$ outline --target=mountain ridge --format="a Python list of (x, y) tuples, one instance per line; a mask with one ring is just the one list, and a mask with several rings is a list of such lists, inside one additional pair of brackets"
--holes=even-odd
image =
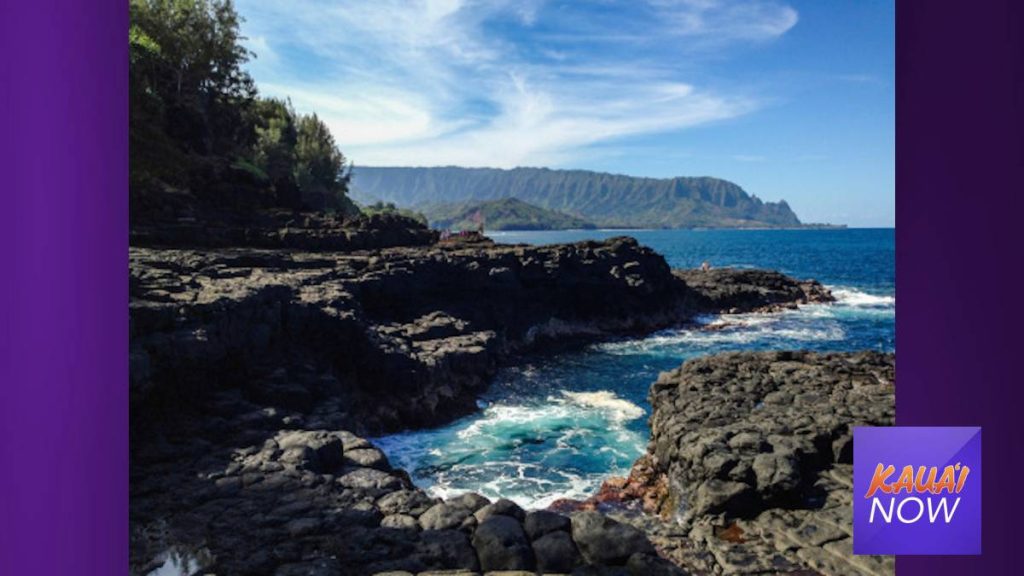
[(494, 200), (470, 201), (425, 206), (420, 209), (433, 228), (464, 229), (474, 229), (481, 223), (487, 230), (546, 230), (593, 229), (595, 225), (583, 219), (558, 211), (546, 209), (513, 197), (507, 197)]
[(358, 167), (353, 171), (352, 196), (361, 202), (384, 201), (413, 209), (439, 204), (495, 200), (512, 197), (545, 209), (565, 213), (602, 227), (669, 228), (725, 227), (746, 228), (801, 227), (800, 220), (785, 201), (765, 202), (733, 182), (713, 177), (650, 178), (581, 170), (520, 167), (511, 169), (444, 167)]

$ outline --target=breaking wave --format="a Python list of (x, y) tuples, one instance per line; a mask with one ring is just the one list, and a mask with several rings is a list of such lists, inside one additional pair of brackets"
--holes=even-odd
[(446, 498), (473, 490), (493, 499), (508, 498), (527, 508), (543, 508), (559, 498), (585, 498), (594, 492), (609, 474), (627, 473), (632, 461), (641, 454), (646, 441), (644, 434), (625, 425), (647, 414), (643, 408), (607, 390), (589, 392), (564, 392), (546, 397), (543, 402), (529, 401), (520, 403), (506, 402), (489, 405), (482, 412), (441, 429), (397, 434), (375, 440), (389, 455), (393, 464), (407, 469), (417, 484), (433, 495)]
[(875, 295), (854, 289), (842, 287), (833, 287), (831, 289), (837, 305), (856, 307), (872, 308), (895, 307), (895, 297), (886, 295)]
[(564, 396), (570, 401), (580, 406), (599, 409), (609, 413), (613, 421), (631, 420), (642, 417), (645, 413), (643, 408), (617, 396), (613, 392), (604, 390), (595, 392), (563, 392)]

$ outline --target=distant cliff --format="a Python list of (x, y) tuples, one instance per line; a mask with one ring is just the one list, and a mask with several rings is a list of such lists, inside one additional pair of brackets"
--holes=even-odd
[(544, 168), (517, 168), (509, 170), (485, 168), (438, 167), (434, 168), (358, 167), (354, 170), (351, 195), (362, 203), (380, 201), (393, 202), (399, 206), (421, 208), (438, 204), (493, 200), (510, 197), (550, 210), (561, 212), (606, 227), (688, 228), (693, 227), (792, 227), (802, 225), (786, 202), (764, 202), (729, 181), (708, 177), (644, 178), (577, 170), (555, 170)]
[(433, 228), (466, 229), (475, 229), (478, 224), (483, 224), (487, 230), (559, 230), (595, 228), (594, 224), (582, 219), (557, 211), (545, 209), (514, 198), (501, 198), (503, 199), (482, 202), (472, 201), (453, 204), (445, 204), (423, 207), (422, 211)]

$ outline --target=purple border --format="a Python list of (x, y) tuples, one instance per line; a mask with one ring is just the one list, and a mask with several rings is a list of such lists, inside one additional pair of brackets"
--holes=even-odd
[(128, 515), (127, 296), (127, 1), (90, 2), (42, 0), (0, 1), (0, 185), (3, 191), (3, 221), (0, 231), (4, 280), (0, 281), (0, 552), (0, 575), (113, 575), (127, 573)]
[(1024, 475), (1021, 456), (1024, 439), (1019, 362), (1022, 356), (1021, 256), (1024, 203), (1024, 3), (1012, 0), (897, 2), (897, 240), (898, 300), (897, 423), (904, 426), (952, 425), (983, 426), (983, 556), (902, 557), (896, 562), (899, 575), (1018, 574), (1021, 561), (1019, 481)]
[[(127, 571), (127, 349), (125, 255), (127, 232), (127, 109), (126, 9), (125, 2), (29, 1), (0, 3), (0, 168), (6, 219), (0, 230), (5, 275), (0, 290), (0, 574), (121, 574)], [(1012, 482), (1024, 476), (1019, 456), (1024, 434), (1020, 424), (1021, 384), (1016, 365), (1023, 321), (1019, 299), (1021, 229), (1024, 204), (1024, 5), (1008, 0), (969, 2), (903, 0), (897, 5), (898, 267), (900, 275), (898, 421), (901, 425), (983, 425), (985, 432), (984, 556), (976, 557), (905, 557), (897, 561), (900, 575), (1014, 573), (1018, 564), (1020, 506)]]

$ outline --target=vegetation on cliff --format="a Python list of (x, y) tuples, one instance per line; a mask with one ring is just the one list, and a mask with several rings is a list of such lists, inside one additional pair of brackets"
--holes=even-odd
[(409, 209), (399, 208), (393, 203), (378, 202), (368, 205), (359, 207), (363, 214), (368, 216), (377, 214), (388, 215), (395, 215), (405, 217), (420, 223), (426, 227), (428, 224), (428, 219), (423, 213)]
[(352, 195), (361, 202), (386, 201), (400, 206), (422, 209), (433, 204), (491, 200), (512, 197), (545, 209), (571, 214), (600, 226), (619, 227), (684, 228), (691, 227), (793, 227), (802, 225), (786, 202), (764, 202), (731, 182), (711, 177), (643, 178), (578, 170), (553, 170), (545, 168), (516, 168), (511, 170), (449, 167), (427, 168), (387, 168), (361, 167), (355, 174), (352, 184)]
[(273, 207), (351, 212), (355, 205), (346, 197), (351, 170), (325, 123), (315, 115), (298, 115), (287, 101), (260, 98), (251, 77), (241, 67), (253, 55), (241, 45), (240, 19), (230, 0), (132, 0), (130, 4), (129, 57), (130, 186), (133, 218), (171, 212), (177, 218), (199, 209), (244, 210)]
[(460, 230), (475, 229), (481, 224), (488, 230), (558, 230), (595, 228), (593, 224), (580, 218), (557, 211), (544, 209), (515, 198), (503, 198), (498, 200), (479, 202), (467, 202), (452, 204), (442, 204), (425, 207), (423, 210), (432, 227)]

